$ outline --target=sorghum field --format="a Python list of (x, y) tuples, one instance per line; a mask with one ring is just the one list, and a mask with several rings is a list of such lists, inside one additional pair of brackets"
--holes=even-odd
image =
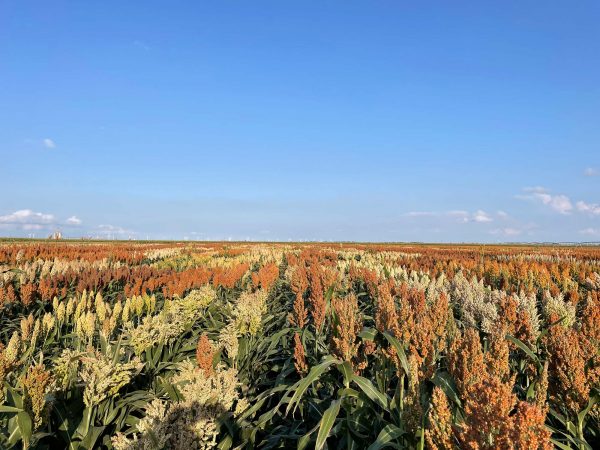
[(592, 449), (599, 441), (600, 248), (596, 247), (566, 247), (320, 244), (30, 242), (0, 242), (0, 448), (226, 449), (235, 448), (453, 449)]

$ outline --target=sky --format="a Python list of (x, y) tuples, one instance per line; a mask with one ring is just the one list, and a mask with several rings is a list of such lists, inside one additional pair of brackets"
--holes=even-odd
[(0, 236), (44, 237), (58, 229), (67, 237), (87, 236), (119, 239), (424, 241), (429, 242), (600, 241), (600, 3), (596, 1), (508, 1), (486, 2), (333, 1), (85, 2), (2, 0), (0, 4)]

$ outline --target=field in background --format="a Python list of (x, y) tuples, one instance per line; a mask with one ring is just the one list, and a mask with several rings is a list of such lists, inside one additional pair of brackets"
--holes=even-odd
[(7, 241), (0, 244), (0, 448), (228, 449), (233, 448), (341, 448), (522, 449), (553, 448), (590, 449), (599, 442), (600, 336), (600, 247), (359, 244), (48, 242)]

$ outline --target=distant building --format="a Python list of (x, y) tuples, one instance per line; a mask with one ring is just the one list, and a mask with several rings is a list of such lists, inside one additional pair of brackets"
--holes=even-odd
[(54, 240), (58, 240), (62, 239), (62, 233), (59, 231), (55, 231), (55, 232), (51, 234), (48, 238), (49, 239)]

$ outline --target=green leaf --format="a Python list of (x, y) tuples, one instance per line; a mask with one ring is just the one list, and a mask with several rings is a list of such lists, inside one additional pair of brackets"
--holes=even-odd
[(262, 406), (265, 402), (267, 400), (273, 395), (278, 392), (286, 390), (287, 386), (283, 385), (279, 385), (271, 389), (260, 394), (255, 400), (253, 405), (242, 413), (238, 418), (238, 422), (247, 418), (258, 411)]
[(5, 442), (9, 445), (8, 449), (13, 446), (21, 439), (21, 435), (19, 427), (17, 423), (17, 417), (13, 416), (8, 422), (8, 426), (9, 436), (7, 442)]
[(311, 441), (311, 437), (314, 432), (319, 428), (320, 424), (320, 421), (319, 423), (305, 434), (298, 439), (297, 448), (297, 450), (303, 450), (307, 448)]
[(362, 338), (364, 340), (368, 340), (373, 341), (375, 338), (377, 334), (377, 330), (373, 328), (364, 327), (358, 336)]
[(567, 422), (566, 418), (560, 413), (554, 409), (553, 408), (549, 408), (549, 414), (556, 418), (563, 426), (566, 426), (566, 422)]
[(290, 388), (289, 391), (293, 391), (294, 393), (286, 409), (286, 415), (294, 406), (294, 413), (300, 399), (311, 384), (319, 378), (331, 365), (340, 363), (341, 362), (332, 356), (327, 356), (321, 363), (316, 366), (312, 367), (308, 375), (299, 381)]
[(90, 424), (92, 415), (93, 408), (87, 407), (83, 410), (82, 419), (79, 424), (75, 432), (77, 434), (82, 438), (88, 434)]
[(388, 396), (381, 392), (375, 387), (371, 381), (363, 377), (356, 375), (354, 375), (352, 379), (367, 396), (368, 397), (384, 409), (388, 410), (389, 400)]
[(225, 436), (216, 447), (220, 450), (226, 450), (230, 449), (233, 444), (233, 441), (230, 435)]
[(393, 440), (397, 439), (404, 434), (403, 430), (396, 426), (391, 424), (388, 424), (381, 430), (377, 438), (368, 448), (368, 450), (378, 450), (387, 446), (391, 446)]
[(358, 398), (359, 396), (359, 392), (354, 389), (350, 388), (343, 388), (345, 389), (340, 389), (337, 394), (341, 397), (339, 398), (346, 397), (351, 397)]
[(583, 424), (585, 417), (595, 404), (600, 400), (600, 395), (596, 394), (590, 397), (588, 404), (578, 415), (578, 420), (580, 424)]
[(348, 386), (351, 381), (354, 374), (354, 372), (352, 368), (351, 363), (347, 361), (345, 361), (345, 362), (336, 366), (337, 369), (341, 372), (344, 377), (344, 384), (347, 388)]
[(506, 339), (510, 341), (514, 344), (530, 357), (531, 360), (538, 366), (538, 370), (541, 371), (542, 369), (542, 365), (537, 355), (524, 343), (520, 340), (510, 335), (506, 335)]
[(435, 385), (442, 389), (448, 398), (452, 400), (457, 406), (462, 407), (460, 398), (459, 398), (454, 381), (447, 372), (437, 372), (432, 380)]
[(333, 401), (329, 407), (324, 413), (321, 419), (316, 441), (315, 450), (321, 450), (325, 444), (327, 438), (334, 424), (340, 409), (341, 404), (341, 400), (337, 400)]
[(13, 404), (14, 406), (18, 408), (23, 409), (23, 398), (16, 390), (16, 389), (8, 385), (7, 386), (7, 393), (10, 400), (9, 402)]
[(405, 353), (404, 346), (398, 339), (388, 332), (384, 332), (383, 335), (393, 347), (396, 351), (400, 360), (400, 362), (405, 373), (410, 380), (410, 370), (407, 358)]
[(569, 446), (560, 442), (555, 439), (551, 439), (552, 444), (556, 447), (563, 450), (572, 450), (572, 447)]
[(17, 413), (23, 411), (22, 409), (14, 407), (2, 405), (0, 405), (0, 412), (7, 413)]
[(17, 414), (17, 422), (20, 432), (23, 443), (24, 448), (28, 448), (29, 444), (32, 434), (32, 430), (33, 424), (31, 418), (27, 412), (22, 411)]
[(311, 435), (314, 430), (312, 430), (301, 437), (298, 441), (297, 446), (297, 450), (305, 450), (310, 442)]
[(98, 438), (102, 433), (105, 429), (107, 427), (101, 426), (103, 427), (92, 427), (92, 428), (85, 437), (81, 443), (84, 447), (85, 448), (95, 448), (95, 444)]

